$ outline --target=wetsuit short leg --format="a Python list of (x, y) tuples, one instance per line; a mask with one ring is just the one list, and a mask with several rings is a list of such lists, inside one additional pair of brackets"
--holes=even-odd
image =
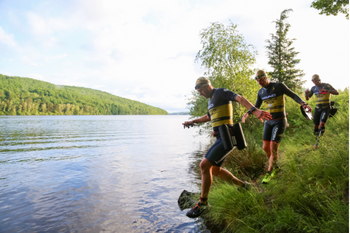
[(266, 121), (264, 127), (263, 140), (268, 141), (274, 141), (278, 143), (280, 143), (282, 139), (284, 132), (286, 128), (286, 118), (280, 118), (282, 119), (272, 120)]
[(205, 156), (205, 158), (209, 160), (213, 166), (216, 166), (221, 167), (226, 157), (231, 150), (225, 150), (224, 147), (223, 143), (221, 138), (217, 138), (215, 142), (208, 151)]
[(314, 125), (319, 125), (321, 122), (326, 123), (329, 117), (330, 109), (330, 107), (326, 107), (328, 108), (315, 108), (313, 119), (314, 123)]

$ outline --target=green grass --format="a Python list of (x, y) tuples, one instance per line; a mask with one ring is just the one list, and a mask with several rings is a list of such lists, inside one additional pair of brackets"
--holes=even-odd
[[(261, 175), (266, 170), (267, 158), (262, 149), (262, 126), (256, 122), (251, 126), (244, 126), (248, 149), (241, 151), (234, 151), (224, 164), (225, 168), (229, 170), (240, 179), (251, 181), (254, 185), (251, 191), (241, 192), (233, 185), (216, 179), (212, 187), (209, 198), (213, 210), (207, 215), (209, 221), (222, 228), (222, 232), (349, 232), (349, 112), (349, 93), (346, 89), (337, 96), (332, 96), (332, 100), (336, 102), (338, 110), (337, 115), (327, 121), (325, 135), (321, 138), (318, 150), (312, 150), (315, 140), (313, 133), (313, 123), (303, 118), (296, 104), (291, 101), (287, 101), (288, 121), (290, 125), (287, 129), (280, 148), (281, 156), (279, 163), (282, 169), (280, 173), (267, 185), (261, 185)], [(314, 102), (310, 101), (309, 104), (314, 107)]]

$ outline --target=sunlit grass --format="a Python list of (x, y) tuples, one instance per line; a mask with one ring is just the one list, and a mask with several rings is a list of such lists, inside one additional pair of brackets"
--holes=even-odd
[(349, 112), (348, 91), (346, 90), (335, 99), (338, 112), (334, 118), (329, 119), (326, 126), (326, 133), (321, 139), (318, 150), (312, 150), (316, 139), (313, 135), (313, 123), (303, 118), (300, 113), (295, 110), (297, 106), (292, 101), (288, 101), (287, 106), (289, 127), (282, 142), (281, 149), (281, 158), (278, 162), (283, 170), (267, 185), (262, 185), (259, 176), (266, 170), (267, 159), (261, 148), (262, 144), (261, 134), (252, 131), (262, 130), (260, 126), (245, 130), (246, 138), (249, 146), (247, 150), (239, 151), (234, 151), (224, 164), (225, 168), (241, 179), (249, 180), (255, 184), (252, 190), (243, 192), (238, 190), (236, 186), (223, 182), (214, 182), (209, 198), (212, 210), (209, 214), (210, 221), (222, 227), (222, 232), (349, 232), (349, 208), (348, 201), (349, 191)]

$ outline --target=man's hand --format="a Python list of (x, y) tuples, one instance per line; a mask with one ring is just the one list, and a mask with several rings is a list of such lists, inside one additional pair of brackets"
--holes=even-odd
[(194, 126), (194, 125), (193, 121), (187, 121), (183, 123), (185, 129), (186, 127), (189, 128)]
[(263, 123), (264, 123), (263, 120), (271, 120), (272, 118), (271, 114), (265, 111), (264, 111), (257, 109), (254, 112), (253, 110), (253, 114)]
[[(271, 120), (272, 118), (271, 114), (265, 111), (264, 111), (257, 109), (252, 112), (263, 124), (265, 122), (262, 120)], [(242, 122), (245, 123), (246, 118), (250, 115), (249, 114), (248, 112), (244, 114), (242, 118)]]
[(306, 109), (307, 107), (308, 111), (312, 112), (312, 108), (307, 104), (302, 105), (303, 109)]
[(319, 94), (325, 94), (329, 93), (326, 89), (322, 88), (323, 89), (319, 89)]
[(244, 114), (242, 118), (242, 122), (245, 123), (245, 119), (249, 116), (249, 113), (248, 112)]
[[(184, 126), (184, 128), (186, 128), (193, 127), (195, 123), (197, 124), (198, 123), (203, 123), (207, 122), (211, 120), (209, 116), (207, 114), (199, 118), (197, 118), (191, 121), (187, 121), (181, 124), (185, 125)], [(194, 122), (195, 120), (196, 122)]]
[(309, 100), (310, 99), (309, 94), (309, 90), (308, 88), (305, 92), (305, 96), (306, 100)]

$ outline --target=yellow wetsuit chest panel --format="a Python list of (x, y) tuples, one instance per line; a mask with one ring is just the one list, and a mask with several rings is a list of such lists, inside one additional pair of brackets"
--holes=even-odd
[(209, 110), (209, 113), (211, 117), (212, 123), (212, 127), (217, 127), (224, 124), (233, 124), (233, 110), (231, 101), (227, 104), (225, 104), (220, 106), (214, 107)]
[(328, 107), (330, 100), (331, 94), (329, 93), (325, 94), (315, 94), (316, 98), (316, 105), (327, 105)]
[(217, 127), (218, 127), (224, 124), (228, 124), (233, 125), (233, 110), (232, 101), (235, 101), (237, 94), (227, 89), (222, 88), (218, 88), (213, 90), (213, 93), (209, 100), (208, 105), (208, 115), (211, 119), (214, 132), (217, 131)]
[(285, 103), (284, 96), (282, 95), (279, 96), (267, 99), (263, 101), (265, 105), (265, 108), (267, 112), (272, 113), (283, 112), (284, 110)]
[(331, 93), (321, 94), (319, 90), (322, 89), (324, 89), (328, 91), (333, 90), (335, 89), (329, 84), (327, 83), (322, 83), (319, 87), (315, 86), (311, 88), (311, 93), (310, 97), (313, 95), (311, 94), (315, 94), (316, 100), (316, 108), (325, 108), (329, 107), (329, 105), (331, 97)]
[(272, 117), (272, 119), (276, 119), (281, 118), (286, 116), (285, 111), (285, 102), (284, 95), (286, 95), (290, 97), (296, 102), (300, 104), (303, 102), (300, 97), (288, 88), (285, 84), (281, 83), (270, 82), (266, 87), (261, 88), (258, 92), (257, 100), (255, 104), (255, 105), (258, 109), (264, 103), (266, 111), (270, 113)]

